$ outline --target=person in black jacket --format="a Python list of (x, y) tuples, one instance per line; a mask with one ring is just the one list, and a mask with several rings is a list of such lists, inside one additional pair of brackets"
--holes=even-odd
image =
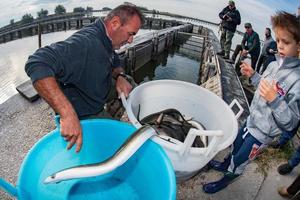
[(222, 20), (221, 25), (221, 31), (222, 29), (220, 41), (222, 51), (217, 53), (219, 54), (218, 55), (224, 56), (225, 59), (229, 59), (232, 42), (232, 39), (236, 30), (237, 25), (241, 24), (241, 19), (239, 11), (237, 10), (235, 6), (235, 2), (230, 0), (227, 7), (224, 8), (219, 14), (220, 19)]

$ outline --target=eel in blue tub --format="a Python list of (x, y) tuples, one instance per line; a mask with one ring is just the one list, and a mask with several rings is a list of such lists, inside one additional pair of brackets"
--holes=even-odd
[(53, 183), (57, 183), (63, 181), (74, 179), (82, 178), (91, 177), (102, 175), (110, 172), (123, 164), (150, 138), (155, 135), (157, 135), (156, 131), (149, 125), (144, 125), (132, 134), (123, 144), (116, 152), (113, 156), (99, 163), (82, 165), (62, 170), (53, 174), (45, 179), (44, 182), (46, 184)]

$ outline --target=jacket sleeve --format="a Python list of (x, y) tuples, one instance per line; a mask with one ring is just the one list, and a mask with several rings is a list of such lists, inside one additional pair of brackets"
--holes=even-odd
[(246, 37), (247, 37), (245, 32), (241, 43), (241, 44), (243, 51), (245, 49)]
[(219, 13), (219, 17), (222, 21), (223, 20), (225, 19), (223, 18), (226, 13), (227, 7), (226, 7)]
[(38, 80), (41, 79), (52, 76), (53, 77), (60, 73), (61, 70), (62, 72), (60, 61), (56, 51), (52, 48), (50, 46), (46, 46), (37, 50), (33, 55), (29, 56), (29, 57), (25, 65), (25, 71), (27, 74), (31, 79), (33, 83)]
[(258, 44), (259, 43), (259, 39), (258, 34), (255, 33), (255, 36), (253, 42), (253, 46), (252, 44), (251, 48), (248, 49), (248, 52), (251, 53)]
[(253, 76), (250, 77), (252, 85), (256, 88), (257, 88), (261, 79), (261, 75), (259, 73), (255, 72)]
[(273, 51), (277, 51), (277, 43), (274, 41), (272, 41), (266, 48), (267, 55), (273, 55), (276, 53), (270, 53), (269, 50), (272, 49)]
[(121, 63), (119, 56), (115, 51), (114, 53), (112, 65), (113, 69), (114, 68), (120, 67)]
[(78, 79), (83, 66), (87, 59), (88, 51), (87, 47), (86, 42), (78, 39), (63, 41), (52, 44), (39, 49), (32, 55), (28, 59), (25, 65), (25, 70), (27, 74), (31, 79), (33, 83), (36, 81), (50, 76), (55, 77), (62, 82), (71, 83)]
[[(278, 96), (273, 102), (269, 103), (270, 108), (272, 109), (272, 113), (275, 121), (276, 121), (277, 125), (284, 130), (289, 131), (293, 130), (298, 125), (300, 117), (300, 93), (299, 91), (295, 91), (287, 94), (283, 97)], [(298, 84), (294, 86), (300, 88), (300, 81), (298, 81)]]
[(233, 19), (232, 17), (233, 22), (237, 25), (240, 25), (241, 21), (241, 19), (239, 11), (236, 10), (234, 17)]

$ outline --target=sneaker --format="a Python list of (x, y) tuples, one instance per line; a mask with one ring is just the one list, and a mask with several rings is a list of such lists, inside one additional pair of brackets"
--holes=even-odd
[(227, 162), (226, 164), (226, 161), (222, 162), (214, 160), (211, 160), (208, 164), (209, 168), (211, 168), (217, 171), (224, 172), (226, 172), (230, 163), (231, 162)]
[(282, 175), (285, 175), (289, 173), (293, 170), (293, 167), (291, 166), (287, 163), (280, 165), (277, 169), (278, 173)]
[(277, 191), (278, 191), (279, 194), (283, 197), (288, 198), (292, 197), (292, 195), (288, 193), (287, 188), (285, 187), (279, 187)]
[(223, 178), (218, 181), (209, 183), (203, 185), (203, 191), (206, 193), (212, 194), (217, 192), (223, 189), (229, 185), (229, 184), (233, 182), (234, 179), (238, 177), (238, 175), (229, 175), (225, 174)]

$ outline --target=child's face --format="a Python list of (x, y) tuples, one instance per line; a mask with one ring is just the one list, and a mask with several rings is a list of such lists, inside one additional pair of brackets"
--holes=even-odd
[(277, 46), (280, 57), (298, 57), (298, 53), (300, 49), (300, 42), (297, 43), (292, 34), (286, 30), (282, 28), (276, 28), (275, 31)]

